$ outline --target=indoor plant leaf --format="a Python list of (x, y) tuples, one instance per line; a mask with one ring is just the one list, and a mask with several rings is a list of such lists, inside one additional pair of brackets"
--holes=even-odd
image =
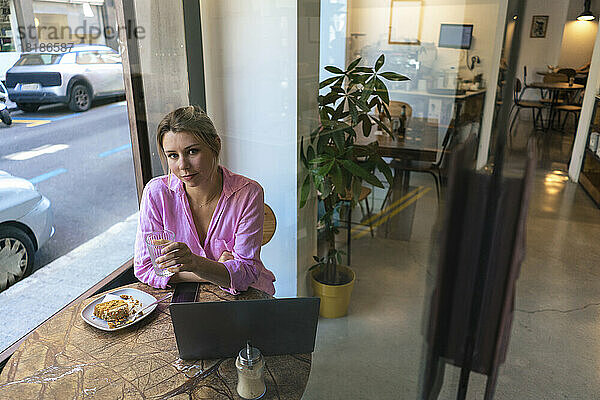
[(340, 78), (336, 76), (323, 80), (319, 85), (319, 89), (321, 89), (333, 83), (339, 79)]
[(388, 80), (395, 81), (402, 81), (409, 80), (409, 78), (400, 74), (393, 72), (385, 72), (378, 74), (378, 75)]
[(338, 74), (343, 74), (344, 72), (344, 71), (337, 67), (333, 66), (326, 66), (325, 69), (326, 70), (331, 73)]
[(385, 59), (385, 58), (384, 54), (381, 54), (377, 60), (375, 64), (374, 70), (377, 72), (383, 66)]
[(374, 175), (365, 170), (357, 164), (350, 160), (341, 160), (340, 162), (344, 168), (353, 174), (363, 179), (369, 183), (375, 186), (382, 188), (384, 187), (381, 181)]
[(378, 78), (376, 78), (375, 82), (375, 86), (377, 91), (377, 95), (380, 97), (383, 102), (388, 103), (389, 103), (389, 94), (386, 86), (382, 80)]
[(310, 175), (307, 175), (305, 179), (301, 188), (300, 205), (300, 207), (304, 207), (308, 198), (308, 196), (310, 192)]
[(368, 73), (373, 73), (374, 71), (372, 67), (364, 67), (360, 66), (362, 67), (357, 67), (353, 70), (357, 72)]
[(358, 58), (351, 62), (348, 66), (346, 73), (348, 73), (354, 69), (358, 64), (361, 60), (361, 59), (359, 56)]

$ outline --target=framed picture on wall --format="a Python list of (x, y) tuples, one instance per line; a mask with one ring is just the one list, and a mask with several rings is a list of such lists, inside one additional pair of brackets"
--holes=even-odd
[(422, 0), (391, 0), (390, 15), (388, 44), (420, 45), (420, 41), (422, 21)]
[(534, 15), (532, 18), (531, 30), (530, 35), (531, 38), (545, 38), (548, 24), (549, 16)]

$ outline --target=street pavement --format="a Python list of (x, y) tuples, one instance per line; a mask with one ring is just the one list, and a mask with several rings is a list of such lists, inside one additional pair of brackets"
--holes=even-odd
[(19, 339), (105, 277), (131, 257), (137, 225), (138, 212), (116, 224), (99, 235), (40, 269), (27, 278), (20, 281), (0, 293), (0, 314), (2, 321), (0, 325), (0, 352)]

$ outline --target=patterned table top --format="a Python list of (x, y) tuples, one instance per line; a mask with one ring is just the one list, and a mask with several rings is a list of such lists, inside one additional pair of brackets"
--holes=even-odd
[[(183, 360), (179, 358), (167, 302), (162, 303), (146, 318), (131, 326), (118, 331), (108, 332), (96, 329), (84, 322), (80, 316), (81, 310), (100, 295), (70, 305), (36, 329), (11, 357), (0, 375), (0, 398), (7, 399), (240, 399), (236, 391), (237, 375), (234, 359), (208, 360)], [(265, 370), (267, 389), (264, 399), (300, 399), (306, 387), (311, 366), (311, 354), (265, 356), (266, 366)], [(212, 284), (201, 284), (197, 301), (223, 301), (251, 299), (269, 297), (265, 293), (252, 289), (237, 296), (230, 295)], [(125, 286), (142, 290), (158, 298), (173, 290), (156, 289), (140, 283)]]

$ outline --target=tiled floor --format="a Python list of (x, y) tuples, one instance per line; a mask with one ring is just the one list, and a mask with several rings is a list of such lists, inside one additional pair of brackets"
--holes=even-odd
[[(538, 165), (528, 221), (527, 254), (517, 285), (516, 309), (508, 356), (501, 370), (495, 398), (499, 400), (595, 399), (600, 397), (600, 274), (598, 263), (600, 252), (600, 212), (578, 184), (566, 181), (558, 169), (568, 161), (568, 151), (553, 144)], [(304, 399), (416, 399), (423, 352), (422, 322), (425, 310), (425, 285), (432, 252), (436, 239), (434, 226), (437, 212), (435, 191), (431, 191), (417, 202), (412, 238), (408, 241), (372, 238), (368, 235), (353, 241), (352, 266), (356, 271), (357, 279), (348, 316), (333, 320), (320, 319), (311, 375)], [(455, 399), (458, 370), (450, 367), (446, 369), (445, 383), (440, 399)], [(486, 377), (472, 373), (468, 399), (482, 399)], [(522, 129), (514, 142), (517, 156), (527, 129)], [(412, 183), (431, 186), (430, 178), (415, 176)], [(568, 138), (557, 136), (555, 142), (561, 144)]]

